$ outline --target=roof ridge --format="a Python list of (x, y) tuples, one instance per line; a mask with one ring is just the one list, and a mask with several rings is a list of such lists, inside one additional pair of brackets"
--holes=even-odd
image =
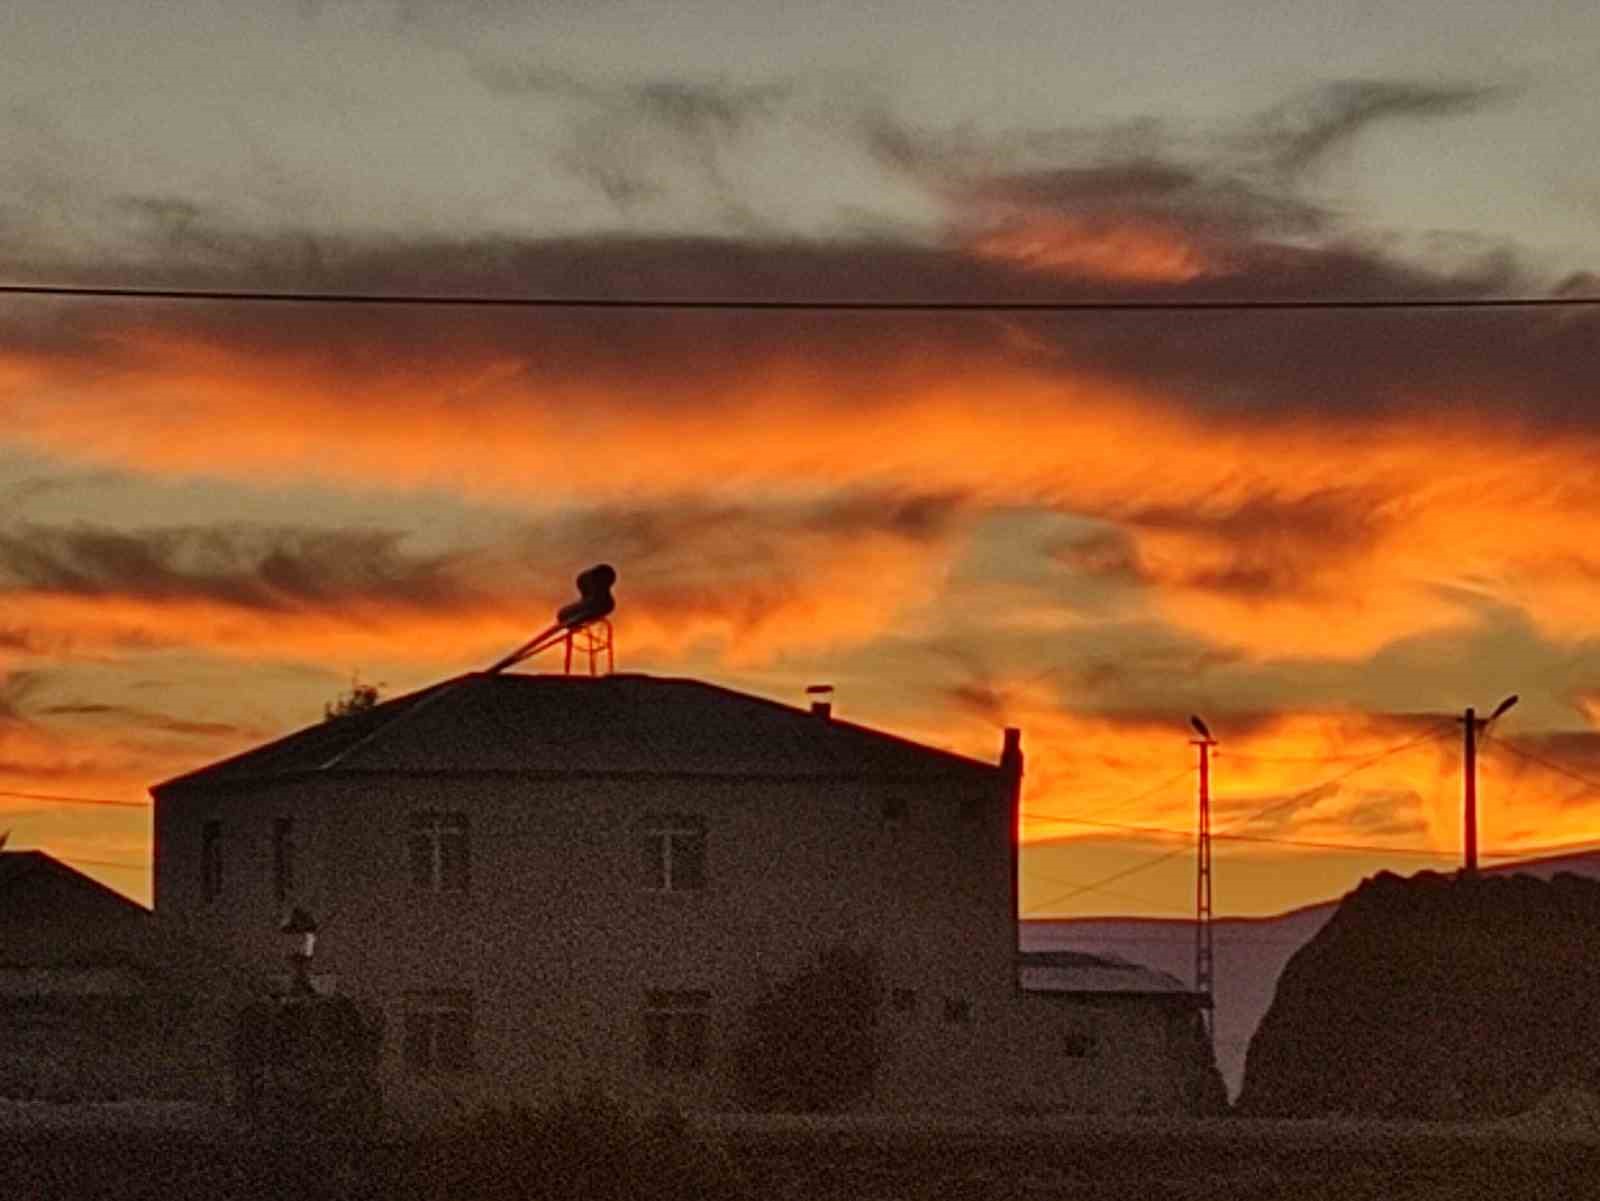
[(542, 770), (612, 774), (637, 771), (684, 771), (712, 776), (756, 770), (809, 777), (844, 772), (875, 776), (940, 775), (987, 778), (1000, 770), (995, 763), (851, 721), (820, 716), (794, 704), (693, 677), (624, 673), (597, 677), (523, 673), (466, 672), (396, 697), (366, 712), (306, 726), (270, 742), (151, 787), (154, 794), (217, 782), (332, 776), (388, 767), (403, 771)]
[(381, 735), (389, 733), (441, 696), (451, 692), (480, 673), (468, 673), (441, 682), (420, 691), (422, 695), (388, 720), (346, 746), (330, 758), (313, 769), (317, 771), (328, 771), (353, 752), (365, 746)]
[(741, 701), (754, 702), (781, 710), (786, 714), (805, 720), (825, 722), (836, 728), (841, 727), (877, 740), (885, 741), (924, 753), (929, 753), (952, 759), (964, 764), (993, 770), (996, 764), (971, 756), (929, 744), (832, 715), (822, 719), (801, 707), (751, 693), (746, 693), (712, 682), (690, 677), (651, 677), (658, 679), (666, 679), (721, 693)]

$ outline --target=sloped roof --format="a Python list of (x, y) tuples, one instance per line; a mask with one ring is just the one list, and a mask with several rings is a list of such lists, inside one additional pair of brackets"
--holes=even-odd
[(64, 885), (77, 891), (87, 903), (101, 906), (108, 917), (133, 916), (148, 916), (150, 911), (137, 903), (45, 852), (37, 850), (0, 851), (0, 898), (9, 899), (14, 906), (21, 906), (17, 898), (22, 890), (48, 882)]
[(265, 745), (156, 785), (152, 791), (263, 781), (317, 774), (497, 772), (562, 775), (615, 774), (801, 777), (923, 777), (956, 773), (992, 780), (996, 766), (856, 725), (696, 680), (625, 673), (599, 677), (480, 672), (467, 674), (386, 702), (366, 712), (322, 722)]
[(1133, 963), (1118, 956), (1074, 951), (1023, 952), (1019, 959), (1019, 977), (1024, 992), (1086, 994), (1163, 995), (1178, 998), (1199, 998), (1184, 983), (1168, 973)]

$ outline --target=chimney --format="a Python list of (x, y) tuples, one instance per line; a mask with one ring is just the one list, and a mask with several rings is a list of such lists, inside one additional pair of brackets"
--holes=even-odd
[(828, 684), (819, 684), (806, 687), (806, 694), (812, 698), (810, 705), (810, 711), (813, 715), (825, 720), (831, 718), (831, 695), (833, 691), (833, 686)]
[(1014, 727), (1005, 727), (1003, 745), (1000, 768), (1009, 775), (1020, 778), (1022, 772), (1021, 729)]
[[(999, 764), (1005, 800), (1010, 811), (1009, 884), (1011, 902), (1009, 919), (1011, 927), (1014, 963), (1020, 964), (1022, 912), (1020, 906), (1021, 790), (1024, 766), (1020, 728), (1005, 727), (1002, 752)], [(1021, 993), (1021, 977), (1019, 972), (1013, 971), (1014, 987)]]

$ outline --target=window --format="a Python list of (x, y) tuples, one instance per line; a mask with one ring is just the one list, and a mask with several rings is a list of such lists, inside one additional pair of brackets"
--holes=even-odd
[(210, 901), (221, 895), (223, 880), (223, 870), (222, 823), (218, 820), (209, 820), (202, 823), (201, 840), (201, 887), (203, 899)]
[(293, 818), (275, 818), (273, 825), (273, 849), (274, 895), (278, 902), (285, 902), (293, 895), (295, 879), (295, 852)]
[(646, 993), (644, 1020), (644, 1058), (646, 1066), (655, 1070), (686, 1072), (700, 1070), (706, 1063), (710, 1021), (710, 993), (703, 990), (651, 990)]
[(944, 1018), (947, 1023), (958, 1024), (971, 1024), (973, 1020), (973, 1003), (969, 998), (947, 997), (944, 1002)]
[(433, 990), (407, 993), (405, 1000), (403, 1032), (404, 1041), (403, 1050), (406, 1067), (415, 1072), (458, 1072), (473, 1068), (473, 1018), (472, 993), (464, 990)]
[(882, 802), (882, 820), (884, 828), (890, 830), (898, 829), (905, 822), (908, 811), (908, 803), (904, 797), (889, 797)]
[(410, 879), (413, 889), (436, 892), (467, 892), (469, 884), (469, 864), (470, 860), (467, 817), (464, 813), (427, 811), (413, 815), (408, 841)]
[(890, 995), (890, 1001), (891, 1007), (895, 1012), (910, 1013), (915, 1012), (917, 999), (915, 990), (908, 988), (895, 988)]
[(706, 868), (706, 831), (704, 819), (696, 816), (651, 814), (646, 816), (640, 827), (640, 843), (645, 884), (647, 888), (658, 891), (696, 891), (705, 888)]
[(1095, 1031), (1087, 1026), (1078, 1026), (1067, 1030), (1064, 1040), (1065, 1055), (1070, 1058), (1091, 1058), (1098, 1054), (1099, 1041)]

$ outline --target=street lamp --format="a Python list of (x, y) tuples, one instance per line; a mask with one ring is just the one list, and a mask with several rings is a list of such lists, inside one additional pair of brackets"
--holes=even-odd
[(1519, 699), (1516, 693), (1503, 699), (1486, 720), (1477, 718), (1473, 707), (1468, 707), (1461, 719), (1464, 729), (1464, 753), (1463, 776), (1464, 793), (1463, 824), (1463, 875), (1469, 878), (1476, 876), (1478, 855), (1477, 836), (1476, 753), (1478, 733), (1514, 706)]
[(310, 967), (314, 951), (318, 927), (316, 922), (305, 909), (297, 906), (291, 912), (280, 928), (292, 974), (292, 991), (306, 993), (312, 991), (310, 981)]

